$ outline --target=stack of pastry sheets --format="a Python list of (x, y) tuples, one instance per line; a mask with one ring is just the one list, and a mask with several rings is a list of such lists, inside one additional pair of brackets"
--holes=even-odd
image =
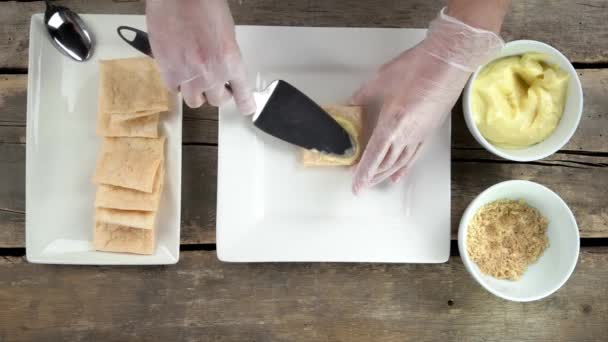
[(168, 94), (162, 83), (155, 63), (152, 59), (145, 57), (100, 61), (100, 75), (97, 128), (97, 133), (103, 140), (93, 180), (98, 185), (95, 202), (94, 247), (100, 251), (153, 254), (155, 249), (155, 223), (163, 186), (164, 172), (164, 137), (159, 136), (159, 122), (164, 112), (168, 110)]

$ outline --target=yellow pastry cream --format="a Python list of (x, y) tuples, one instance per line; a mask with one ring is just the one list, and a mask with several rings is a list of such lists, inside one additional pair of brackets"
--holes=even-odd
[(527, 53), (522, 55), (502, 58), (491, 63), (484, 67), (473, 82), (471, 96), (471, 108), (475, 123), (483, 136), (494, 145), (505, 148), (524, 148), (540, 142), (547, 138), (556, 128), (562, 116), (565, 102), (569, 76), (566, 72), (556, 65), (547, 62), (547, 57), (540, 53)]
[(363, 131), (363, 108), (359, 106), (351, 106), (327, 105), (322, 108), (350, 135), (353, 148), (349, 150), (343, 155), (337, 155), (325, 153), (314, 150), (303, 150), (302, 157), (303, 164), (307, 166), (349, 166), (357, 163), (363, 149), (361, 138)]

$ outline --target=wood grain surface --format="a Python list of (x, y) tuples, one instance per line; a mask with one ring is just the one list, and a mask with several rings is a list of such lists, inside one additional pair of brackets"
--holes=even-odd
[[(578, 71), (584, 94), (584, 103), (583, 116), (575, 134), (563, 150), (608, 153), (608, 69), (582, 69)], [(0, 143), (25, 143), (25, 123), (27, 94), (27, 75), (0, 75)], [(184, 105), (183, 142), (187, 144), (217, 144), (217, 109), (207, 106), (197, 109), (191, 109)], [(453, 110), (453, 146), (461, 148), (480, 147), (468, 131), (462, 118), (462, 106), (459, 101)]]
[[(514, 163), (501, 160), (480, 149), (453, 149), (452, 154), (452, 235), (455, 239), (459, 220), (468, 203), (484, 189), (498, 182), (513, 179), (525, 179), (541, 183), (558, 193), (569, 205), (576, 217), (582, 237), (608, 237), (608, 196), (607, 157), (558, 153), (542, 161), (529, 163)], [(183, 148), (182, 211), (182, 244), (215, 243), (216, 170), (217, 154), (217, 146), (187, 146)], [(0, 247), (24, 247), (25, 198), (24, 193), (25, 145), (0, 144)]]
[[(608, 197), (604, 194), (608, 186), (608, 133), (608, 69), (589, 69), (579, 71), (585, 92), (584, 115), (578, 130), (563, 151), (541, 161), (532, 163), (512, 163), (495, 157), (481, 148), (468, 131), (464, 123), (460, 102), (455, 108), (453, 118), (452, 213), (452, 228), (455, 235), (461, 214), (471, 200), (487, 187), (500, 181), (511, 179), (528, 179), (546, 185), (561, 195), (571, 207), (577, 217), (582, 237), (608, 237)], [(215, 243), (216, 146), (217, 140), (217, 111), (209, 106), (195, 110), (186, 108), (184, 114), (183, 136), (184, 144), (183, 157), (182, 244)], [(0, 247), (24, 247), (25, 173), (25, 145), (26, 75), (5, 75), (0, 80), (0, 151), (0, 210)]]
[(202, 251), (182, 252), (179, 264), (166, 267), (97, 267), (53, 266), (29, 264), (22, 258), (10, 257), (0, 258), (0, 335), (1, 341), (305, 341), (471, 341), (604, 341), (608, 333), (608, 288), (605, 283), (608, 278), (608, 248), (582, 249), (578, 265), (571, 279), (561, 290), (543, 301), (528, 303), (509, 302), (493, 296), (478, 285), (466, 272), (459, 258), (451, 258), (448, 263), (432, 265), (392, 265), (304, 263), (274, 264), (231, 264), (218, 262), (214, 252)]
[[(428, 23), (446, 2), (442, 0), (416, 0), (406, 1), (384, 0), (361, 1), (355, 0), (338, 0), (334, 1), (314, 0), (303, 1), (295, 0), (286, 1), (278, 0), (232, 0), (230, 5), (237, 24), (258, 25), (329, 26), (364, 27), (393, 27), (426, 28)], [(608, 36), (608, 26), (605, 21), (608, 5), (605, 0), (568, 1), (534, 0), (514, 0), (504, 25), (503, 34), (505, 40), (530, 39), (543, 41), (556, 47), (562, 51), (574, 62), (595, 63), (608, 61), (608, 45), (600, 43)], [(34, 1), (25, 3), (9, 1), (0, 3), (0, 59), (0, 68), (27, 68), (28, 35), (29, 21), (32, 14), (44, 12), (44, 5), (42, 1)], [(79, 13), (144, 14), (144, 1), (117, 0), (113, 1), (62, 0), (60, 4), (68, 6)]]
[[(30, 265), (24, 258), (25, 190), (25, 134), (29, 17), (44, 10), (43, 1), (0, 1), (0, 308), (0, 341), (474, 341), (608, 341), (608, 222), (608, 67), (608, 2), (604, 0), (514, 0), (503, 30), (504, 39), (538, 39), (557, 47), (578, 66), (585, 96), (584, 112), (579, 129), (563, 150), (543, 160), (530, 163), (512, 163), (495, 157), (476, 144), (464, 124), (459, 103), (452, 117), (452, 224), (453, 232), (466, 205), (484, 188), (507, 179), (529, 179), (546, 185), (561, 195), (574, 211), (583, 238), (589, 247), (583, 247), (574, 275), (560, 291), (546, 299), (531, 303), (515, 303), (501, 300), (487, 292), (470, 277), (458, 257), (452, 257), (448, 263), (433, 265), (298, 263), (276, 264), (232, 264), (219, 262), (214, 251), (217, 163), (217, 111), (208, 107), (184, 110), (182, 184), (182, 251), (178, 265), (145, 267), (101, 267)], [(374, 0), (368, 1), (346, 0), (229, 0), (237, 24), (370, 27), (425, 27), (446, 1), (440, 0)], [(62, 0), (57, 2), (81, 13), (143, 14), (145, 1), (117, 0)]]

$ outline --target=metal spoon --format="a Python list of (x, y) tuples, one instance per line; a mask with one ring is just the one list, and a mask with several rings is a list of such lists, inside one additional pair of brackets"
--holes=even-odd
[(92, 36), (80, 16), (66, 7), (58, 6), (51, 4), (49, 0), (46, 0), (46, 9), (44, 18), (46, 26), (52, 41), (58, 50), (77, 61), (85, 61), (91, 57), (93, 50), (93, 46), (94, 42)]

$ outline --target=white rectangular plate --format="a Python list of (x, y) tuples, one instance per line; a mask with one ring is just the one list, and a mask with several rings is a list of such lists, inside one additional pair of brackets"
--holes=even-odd
[(165, 148), (166, 162), (165, 184), (157, 220), (157, 239), (156, 254), (148, 256), (94, 251), (92, 244), (95, 189), (92, 179), (101, 139), (95, 135), (98, 80), (98, 60), (142, 55), (121, 40), (114, 29), (121, 24), (145, 29), (144, 16), (96, 15), (83, 15), (97, 42), (92, 60), (82, 63), (76, 62), (64, 56), (53, 47), (47, 36), (41, 13), (31, 17), (28, 81), (26, 168), (26, 252), (28, 261), (38, 263), (79, 264), (170, 264), (178, 262), (179, 254), (181, 184), (181, 159), (182, 115), (181, 100), (177, 95), (173, 98), (171, 111), (162, 119), (161, 132), (167, 139)]
[[(218, 256), (223, 261), (246, 262), (305, 261), (434, 263), (448, 261), (450, 244), (450, 127), (448, 122), (430, 139), (417, 163), (403, 182), (395, 185), (383, 184), (356, 197), (351, 192), (352, 170), (345, 168), (305, 168), (299, 162), (300, 150), (254, 128), (250, 120), (239, 115), (233, 105), (220, 109), (218, 173), (217, 230)], [(306, 93), (319, 104), (344, 104), (354, 90), (382, 64), (423, 39), (425, 31), (416, 29), (257, 27), (242, 26), (237, 28), (237, 37), (245, 60), (258, 88), (277, 78), (285, 79)]]

